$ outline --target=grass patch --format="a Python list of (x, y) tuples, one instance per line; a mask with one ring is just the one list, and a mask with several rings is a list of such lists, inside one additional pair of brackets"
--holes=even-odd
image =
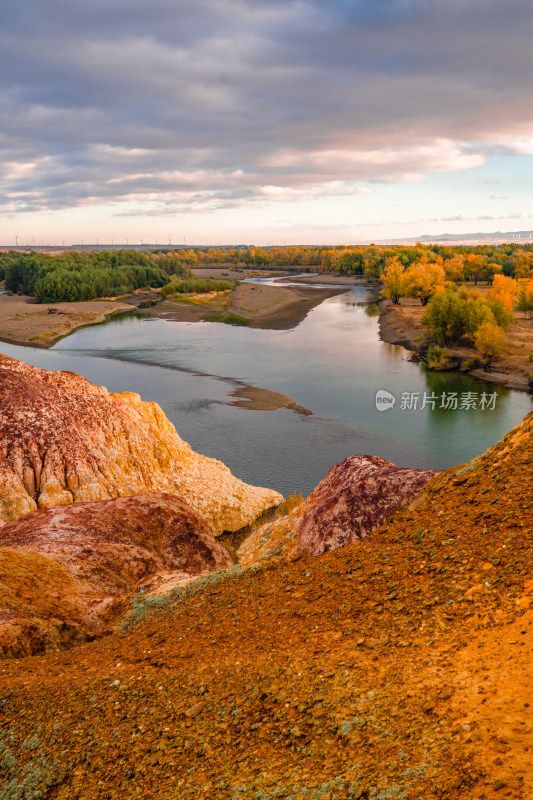
[(161, 292), (164, 297), (171, 296), (173, 297), (190, 294), (205, 294), (215, 292), (231, 291), (237, 285), (238, 281), (195, 278), (197, 279), (185, 279), (173, 281), (162, 288)]
[(229, 312), (225, 313), (224, 312), (220, 312), (211, 315), (205, 319), (208, 321), (213, 322), (220, 322), (233, 325), (240, 326), (244, 326), (248, 325), (248, 319), (235, 314)]

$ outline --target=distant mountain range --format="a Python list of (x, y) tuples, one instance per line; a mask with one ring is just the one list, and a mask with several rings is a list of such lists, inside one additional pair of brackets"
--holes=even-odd
[(498, 231), (489, 233), (483, 232), (455, 234), (450, 233), (446, 233), (435, 235), (425, 235), (402, 239), (392, 239), (382, 240), (382, 244), (397, 244), (423, 242), (425, 243), (464, 244), (474, 245), (479, 244), (498, 244), (510, 242), (514, 243), (519, 242), (533, 244), (533, 231), (512, 231), (504, 232)]

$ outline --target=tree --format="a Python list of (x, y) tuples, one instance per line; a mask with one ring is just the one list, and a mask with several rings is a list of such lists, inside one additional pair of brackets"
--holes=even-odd
[(533, 267), (533, 254), (519, 247), (513, 254), (510, 259), (510, 262), (512, 266), (514, 276), (517, 278), (528, 278)]
[(440, 344), (451, 344), (457, 342), (467, 331), (467, 325), (466, 300), (451, 288), (444, 291), (438, 292), (429, 303), (427, 310), (421, 320), (423, 325), (430, 328), (433, 335)]
[(530, 280), (520, 291), (518, 298), (517, 309), (520, 311), (525, 312), (526, 317), (530, 317), (533, 310), (533, 280)]
[(384, 287), (381, 292), (385, 296), (391, 299), (393, 304), (398, 304), (400, 298), (404, 295), (406, 286), (405, 273), (405, 269), (397, 256), (388, 259), (386, 268), (383, 274), (383, 281)]
[(370, 280), (378, 279), (382, 273), (386, 265), (384, 252), (371, 243), (365, 250), (363, 255), (364, 271), (364, 275)]
[(444, 288), (445, 278), (442, 259), (439, 257), (437, 261), (430, 263), (426, 256), (423, 256), (421, 260), (416, 264), (412, 264), (407, 270), (405, 274), (406, 292), (408, 296), (420, 299), (421, 303), (425, 306), (436, 292)]
[(457, 283), (465, 279), (464, 269), (465, 265), (465, 258), (461, 255), (455, 255), (455, 256), (446, 260), (443, 265), (446, 279), (453, 282)]
[(476, 348), (482, 357), (486, 359), (487, 366), (489, 366), (496, 360), (500, 358), (507, 345), (505, 333), (499, 326), (490, 322), (483, 322), (473, 336)]
[(475, 286), (482, 276), (485, 263), (485, 259), (484, 255), (471, 253), (465, 256), (465, 273), (472, 281), (473, 279)]
[(433, 335), (440, 344), (451, 344), (457, 342), (464, 336), (474, 337), (477, 330), (485, 323), (489, 323), (502, 329), (506, 329), (512, 321), (513, 317), (512, 313), (506, 310), (500, 300), (496, 298), (485, 298), (476, 290), (469, 291), (465, 288), (458, 291), (447, 287), (444, 291), (437, 292), (429, 304), (426, 312), (422, 318), (422, 324), (431, 329)]
[(518, 285), (515, 279), (500, 274), (496, 274), (493, 280), (493, 284), (489, 296), (494, 299), (500, 300), (506, 310), (511, 311), (518, 295)]

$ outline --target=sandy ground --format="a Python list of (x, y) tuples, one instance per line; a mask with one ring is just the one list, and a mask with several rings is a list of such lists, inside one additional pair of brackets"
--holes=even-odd
[[(131, 310), (132, 306), (124, 302), (106, 301), (97, 301), (45, 304), (36, 304), (31, 297), (19, 296), (8, 296), (4, 294), (0, 296), (0, 340), (16, 344), (30, 345), (40, 347), (49, 347), (61, 338), (83, 326), (103, 322), (110, 314)], [(54, 309), (54, 313), (49, 313), (49, 309)]]
[[(526, 319), (522, 312), (514, 312), (514, 321), (507, 334), (508, 342), (508, 350), (493, 366), (490, 370), (484, 369), (473, 370), (470, 375), (492, 382), (502, 384), (509, 388), (519, 389), (528, 391), (528, 375), (533, 374), (533, 362), (529, 361), (529, 354), (533, 352), (533, 319)], [(410, 350), (418, 350), (427, 329), (422, 326), (421, 319), (425, 310), (416, 300), (402, 299), (396, 307), (388, 300), (381, 302), (380, 333), (382, 340), (394, 344), (400, 344)], [(452, 354), (464, 359), (476, 355), (475, 347), (456, 346), (449, 348)]]
[(230, 293), (224, 293), (218, 298), (213, 298), (208, 302), (185, 303), (167, 300), (150, 309), (144, 309), (142, 313), (164, 319), (190, 322), (204, 320), (238, 323), (268, 329), (289, 329), (300, 323), (311, 309), (329, 297), (342, 292), (342, 288), (328, 289), (241, 284)]
[(246, 386), (235, 389), (230, 396), (238, 399), (234, 400), (232, 405), (255, 410), (276, 410), (280, 408), (288, 408), (294, 410), (303, 415), (312, 415), (312, 411), (300, 406), (291, 398), (283, 394), (269, 390), (256, 387)]

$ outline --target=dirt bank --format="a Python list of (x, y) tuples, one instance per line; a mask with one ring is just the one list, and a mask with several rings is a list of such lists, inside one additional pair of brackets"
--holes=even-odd
[(142, 310), (143, 314), (169, 320), (193, 322), (203, 320), (224, 322), (268, 329), (290, 329), (303, 320), (309, 311), (329, 297), (342, 293), (344, 289), (325, 289), (301, 287), (270, 286), (242, 283), (230, 293), (224, 293), (205, 302), (198, 298), (191, 302), (181, 302), (168, 299), (152, 308)]
[[(521, 312), (515, 312), (513, 323), (508, 332), (508, 350), (492, 369), (481, 367), (470, 372), (471, 376), (502, 385), (508, 388), (529, 391), (528, 377), (533, 371), (533, 364), (529, 359), (529, 354), (533, 352), (533, 320), (528, 320)], [(380, 302), (381, 313), (379, 318), (380, 338), (385, 342), (401, 345), (407, 349), (418, 352), (424, 342), (427, 329), (422, 325), (421, 320), (425, 310), (416, 300), (402, 299), (398, 305), (393, 305), (389, 299)], [(462, 361), (477, 355), (475, 347), (462, 345), (448, 348), (453, 355)]]
[(81, 302), (42, 304), (35, 303), (33, 298), (25, 296), (9, 296), (3, 293), (0, 297), (0, 340), (6, 342), (44, 348), (49, 348), (60, 339), (82, 326), (103, 322), (111, 315), (133, 309), (129, 303), (104, 300)]

